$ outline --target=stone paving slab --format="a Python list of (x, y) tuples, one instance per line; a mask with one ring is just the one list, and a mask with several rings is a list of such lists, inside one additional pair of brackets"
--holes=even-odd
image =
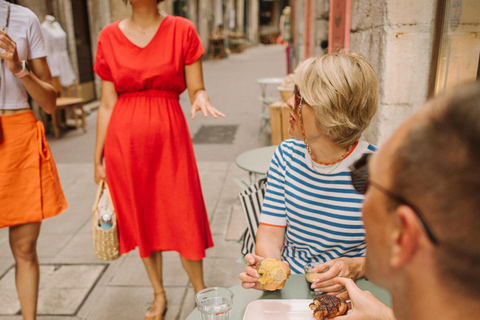
[[(82, 305), (89, 293), (93, 290), (96, 283), (104, 272), (106, 268), (106, 264), (87, 265), (47, 265), (42, 264), (40, 267), (40, 281), (39, 290), (38, 315), (51, 315), (74, 316)], [(13, 267), (0, 279), (0, 315), (17, 315), (20, 311), (20, 306), (15, 288), (15, 271)]]
[(236, 205), (238, 206), (233, 206), (231, 212), (227, 230), (225, 237), (225, 241), (239, 241), (242, 237), (247, 226), (245, 215), (240, 205)]
[[(86, 317), (90, 320), (123, 320), (142, 319), (144, 314), (152, 305), (148, 302), (153, 298), (153, 293), (151, 287), (133, 287), (107, 287), (98, 301), (96, 305)], [(187, 289), (183, 287), (177, 287), (173, 288), (167, 287), (166, 292), (168, 299), (168, 308), (165, 320), (174, 320), (181, 309)]]
[[(9, 255), (11, 256), (0, 257), (0, 279), (14, 264), (14, 260), (11, 254)], [(10, 249), (11, 248), (8, 248), (8, 252)]]

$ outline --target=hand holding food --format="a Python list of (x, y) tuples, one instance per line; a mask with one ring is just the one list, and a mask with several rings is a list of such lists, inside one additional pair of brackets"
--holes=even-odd
[(387, 306), (379, 300), (368, 291), (363, 291), (355, 284), (353, 280), (344, 278), (334, 278), (335, 283), (339, 284), (345, 287), (348, 290), (338, 295), (342, 299), (346, 299), (351, 300), (351, 312), (343, 318), (346, 320), (351, 319), (360, 320), (358, 319), (373, 320), (395, 320), (392, 309)]
[(256, 267), (257, 263), (265, 258), (252, 254), (247, 254), (245, 257), (245, 261), (249, 264), (245, 268), (245, 272), (240, 273), (239, 277), (242, 282), (242, 287), (247, 289), (265, 290), (259, 282), (258, 283), (259, 277)]
[(310, 305), (310, 309), (313, 310), (313, 315), (315, 319), (325, 320), (334, 318), (346, 314), (348, 308), (347, 303), (343, 300), (332, 295), (325, 295), (316, 297)]
[(258, 281), (262, 285), (265, 290), (270, 291), (274, 291), (283, 288), (287, 279), (289, 276), (291, 271), (288, 263), (278, 259), (266, 258), (257, 263), (257, 272), (260, 277)]

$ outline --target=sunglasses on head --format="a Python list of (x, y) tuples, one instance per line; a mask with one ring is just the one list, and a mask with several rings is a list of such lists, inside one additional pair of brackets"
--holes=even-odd
[(406, 205), (412, 209), (415, 213), (422, 224), (428, 236), (432, 242), (436, 245), (439, 243), (438, 238), (434, 235), (420, 210), (414, 205), (402, 197), (374, 182), (369, 179), (369, 171), (368, 164), (369, 160), (373, 154), (372, 153), (368, 153), (359, 158), (354, 164), (350, 166), (352, 184), (355, 190), (361, 194), (365, 195), (367, 191), (369, 186), (373, 186), (378, 190), (402, 204)]

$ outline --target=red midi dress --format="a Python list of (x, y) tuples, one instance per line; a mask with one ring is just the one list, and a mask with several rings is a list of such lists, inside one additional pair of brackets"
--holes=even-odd
[(119, 27), (119, 22), (114, 22), (103, 29), (99, 37), (94, 70), (103, 80), (113, 82), (118, 96), (108, 126), (104, 150), (104, 157), (107, 179), (117, 215), (119, 234), (120, 253), (124, 254), (138, 246), (141, 258), (150, 256), (153, 251), (178, 251), (185, 259), (198, 260), (205, 257), (205, 249), (213, 246), (206, 210), (202, 194), (191, 138), (179, 101), (179, 95), (186, 89), (184, 71), (184, 66), (193, 63), (203, 55), (204, 51), (194, 25), (188, 20), (180, 17), (166, 16), (149, 44), (142, 48), (135, 45), (125, 36)]

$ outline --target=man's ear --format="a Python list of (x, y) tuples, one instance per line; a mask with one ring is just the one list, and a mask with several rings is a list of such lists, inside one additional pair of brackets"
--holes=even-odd
[(395, 222), (392, 243), (392, 253), (390, 262), (392, 266), (397, 267), (404, 265), (413, 257), (417, 249), (420, 235), (420, 223), (414, 211), (409, 206), (401, 205), (395, 209), (394, 216)]

